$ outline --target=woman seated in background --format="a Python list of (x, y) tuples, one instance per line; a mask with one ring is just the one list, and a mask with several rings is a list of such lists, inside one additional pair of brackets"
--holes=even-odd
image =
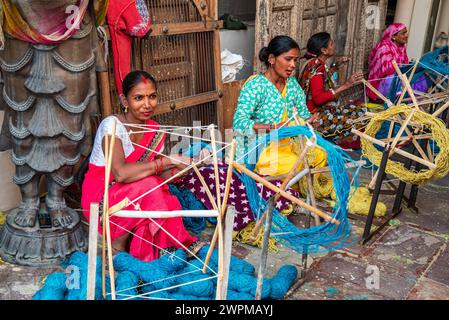
[[(151, 119), (157, 107), (158, 98), (156, 81), (151, 75), (143, 71), (133, 71), (127, 75), (122, 84), (123, 92), (121, 99), (124, 108), (123, 113), (107, 117), (101, 123), (97, 131), (93, 148), (90, 158), (88, 171), (85, 176), (82, 189), (82, 207), (88, 220), (90, 206), (92, 202), (100, 203), (100, 213), (102, 209), (105, 179), (105, 166), (106, 162), (104, 152), (106, 134), (111, 140), (113, 123), (116, 122), (115, 143), (112, 154), (111, 175), (109, 189), (109, 208), (127, 198), (133, 200), (161, 184), (165, 178), (178, 172), (186, 167), (190, 162), (190, 158), (175, 156), (170, 158), (157, 156), (163, 151), (165, 134), (160, 132), (130, 133), (132, 128), (127, 125), (151, 125), (152, 129), (158, 129), (158, 123)], [(138, 218), (124, 218), (112, 216), (110, 220), (110, 225), (112, 244), (114, 251), (127, 251), (139, 260), (150, 261), (156, 259), (168, 248), (182, 247), (162, 230), (161, 226), (186, 247), (191, 245), (197, 240), (184, 229), (182, 218), (156, 219)], [(163, 185), (134, 203), (143, 211), (164, 211), (181, 210), (181, 206), (177, 198), (169, 193), (167, 185)], [(131, 205), (124, 210), (134, 210), (135, 206)], [(101, 233), (101, 222), (99, 228)], [(132, 235), (127, 230), (132, 231)]]
[[(397, 74), (392, 64), (393, 60), (399, 65), (409, 64), (409, 59), (407, 53), (408, 31), (406, 25), (401, 23), (393, 23), (384, 31), (382, 38), (370, 53), (368, 65), (369, 71), (369, 75), (368, 79), (369, 83), (387, 98), (389, 95), (393, 78)], [(427, 91), (427, 84), (424, 76), (411, 85), (413, 89), (423, 92)], [(380, 98), (372, 91), (367, 88), (367, 93), (370, 99), (374, 101), (380, 101)]]
[(353, 75), (342, 85), (337, 88), (333, 80), (333, 75), (336, 69), (341, 65), (349, 61), (348, 57), (343, 57), (330, 67), (325, 63), (336, 54), (335, 43), (331, 38), (330, 34), (326, 32), (314, 34), (308, 41), (307, 46), (307, 52), (304, 56), (307, 60), (302, 73), (299, 78), (301, 87), (304, 89), (307, 97), (307, 105), (310, 112), (319, 117), (319, 125), (317, 129), (325, 138), (328, 138), (341, 147), (347, 149), (356, 149), (360, 147), (360, 143), (358, 137), (350, 132), (353, 124), (352, 120), (357, 119), (365, 114), (366, 108), (350, 104), (348, 105), (340, 105), (338, 99), (343, 92), (351, 88), (363, 79), (363, 73), (358, 72)]

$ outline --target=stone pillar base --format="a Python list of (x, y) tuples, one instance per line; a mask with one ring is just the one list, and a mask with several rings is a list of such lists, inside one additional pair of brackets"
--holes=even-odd
[(38, 220), (34, 228), (25, 228), (18, 226), (14, 223), (14, 219), (19, 209), (14, 209), (7, 217), (6, 223), (0, 230), (0, 255), (3, 260), (10, 263), (19, 265), (37, 267), (52, 267), (57, 265), (75, 251), (86, 251), (88, 246), (87, 235), (80, 220), (78, 213), (74, 209), (69, 209), (69, 213), (72, 217), (72, 223), (66, 229), (58, 228), (40, 229)]

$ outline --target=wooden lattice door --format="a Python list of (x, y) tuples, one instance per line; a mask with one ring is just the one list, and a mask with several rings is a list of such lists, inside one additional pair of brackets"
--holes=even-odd
[[(222, 129), (221, 84), (221, 70), (219, 29), (221, 25), (218, 19), (217, 0), (146, 0), (151, 22), (151, 29), (145, 38), (133, 38), (132, 63), (132, 70), (141, 69), (150, 72), (158, 82), (159, 105), (155, 117), (157, 121), (165, 125), (192, 126), (193, 121), (201, 121), (202, 125), (216, 124)], [(117, 101), (117, 94), (113, 91), (113, 101)], [(114, 81), (112, 75), (109, 80)]]
[[(257, 4), (256, 23), (256, 45), (255, 52), (258, 53), (262, 47), (267, 45), (272, 38), (278, 35), (288, 35), (297, 41), (301, 48), (301, 52), (305, 53), (308, 39), (316, 32), (329, 31), (335, 39), (336, 34), (337, 18), (337, 0), (259, 0)], [(264, 68), (256, 58), (255, 63), (255, 69), (260, 71)]]
[[(342, 80), (350, 73), (361, 70), (366, 70), (369, 51), (378, 40), (385, 22), (387, 4), (388, 0), (258, 0), (256, 18), (256, 45), (255, 70), (261, 71), (263, 67), (257, 58), (257, 54), (262, 47), (267, 45), (271, 38), (277, 35), (288, 35), (297, 40), (304, 54), (308, 39), (315, 33), (325, 31), (329, 32), (336, 41), (337, 55), (344, 55), (351, 56), (352, 60), (346, 70), (342, 70)], [(371, 21), (375, 22), (371, 28)]]

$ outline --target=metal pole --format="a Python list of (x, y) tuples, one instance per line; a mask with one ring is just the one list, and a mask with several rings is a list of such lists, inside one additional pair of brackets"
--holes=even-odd
[(386, 148), (383, 155), (379, 168), (379, 173), (377, 178), (375, 187), (371, 203), (370, 208), (366, 222), (364, 231), (362, 239), (362, 244), (366, 244), (371, 237), (371, 228), (376, 208), (380, 194), (381, 188), (385, 173), (386, 166), (388, 161), (390, 152), (390, 148)]
[(268, 245), (270, 234), (272, 222), (272, 218), (274, 207), (274, 196), (268, 201), (268, 211), (265, 226), (262, 245), (262, 249), (261, 256), (258, 273), (258, 278), (256, 291), (255, 300), (261, 300), (261, 295), (263, 284), (263, 279), (265, 275), (268, 252)]

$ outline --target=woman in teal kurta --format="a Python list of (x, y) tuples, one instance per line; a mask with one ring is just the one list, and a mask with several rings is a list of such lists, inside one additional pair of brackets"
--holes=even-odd
[(299, 117), (311, 123), (316, 119), (307, 110), (305, 94), (295, 78), (291, 76), (296, 68), (296, 64), (300, 55), (299, 45), (288, 36), (279, 36), (272, 39), (268, 47), (262, 49), (259, 55), (260, 60), (267, 65), (267, 71), (249, 78), (241, 90), (233, 122), (233, 129), (236, 134), (236, 160), (241, 162), (245, 159), (251, 145), (255, 142), (257, 133), (262, 131), (266, 132), (278, 129), (284, 122), (292, 117), (295, 107)]

